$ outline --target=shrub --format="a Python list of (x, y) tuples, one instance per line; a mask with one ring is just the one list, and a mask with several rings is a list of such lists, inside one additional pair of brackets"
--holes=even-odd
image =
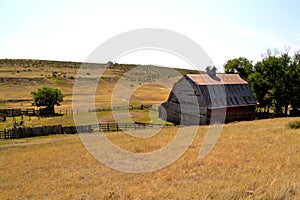
[(46, 106), (46, 108), (47, 114), (54, 114), (54, 106), (57, 105), (59, 106), (61, 102), (63, 102), (64, 95), (61, 91), (61, 90), (44, 86), (45, 87), (40, 88), (36, 91), (30, 93), (33, 95), (33, 105), (35, 105), (39, 107), (42, 106)]
[(292, 121), (288, 123), (288, 127), (292, 129), (296, 129), (300, 128), (300, 121)]

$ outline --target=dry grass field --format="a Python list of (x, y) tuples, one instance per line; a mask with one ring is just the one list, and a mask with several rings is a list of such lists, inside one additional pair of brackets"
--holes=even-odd
[[(0, 199), (300, 199), (300, 129), (288, 129), (287, 124), (291, 121), (300, 120), (300, 118), (279, 118), (273, 119), (251, 121), (226, 124), (216, 146), (207, 157), (200, 159), (198, 154), (209, 126), (200, 126), (192, 144), (184, 154), (171, 165), (154, 172), (135, 174), (121, 172), (110, 168), (94, 158), (83, 145), (78, 135), (54, 135), (42, 137), (6, 140), (0, 140)], [(32, 117), (24, 116), (25, 126), (61, 125), (74, 125), (73, 117), (70, 113), (74, 82), (80, 63), (31, 60), (5, 60), (0, 60), (0, 108), (18, 108), (31, 107), (31, 92), (45, 85), (61, 89), (66, 96), (64, 101), (60, 107), (56, 107), (56, 111), (66, 115), (52, 117)], [(132, 70), (134, 66), (125, 66), (116, 64), (105, 70), (96, 90), (96, 107), (111, 106), (111, 94), (122, 75), (124, 83), (118, 85), (124, 93), (131, 91), (133, 87), (137, 88), (130, 97), (130, 103), (134, 105), (147, 104), (159, 104), (167, 99), (170, 87), (162, 86), (159, 82), (172, 82), (179, 78), (176, 73), (167, 74), (164, 68), (140, 68), (136, 71)], [(121, 132), (107, 133), (108, 138), (115, 144), (121, 148), (135, 153), (150, 152), (161, 148), (169, 143), (177, 133), (178, 127), (166, 127), (155, 136), (145, 139), (140, 139), (129, 136)], [(149, 115), (148, 110), (135, 110), (130, 112), (132, 120), (142, 122), (157, 122), (157, 113), (153, 112)], [(112, 112), (100, 112), (96, 115), (100, 121), (113, 121)], [(0, 130), (13, 127), (13, 118), (8, 117), (6, 123), (0, 123)], [(93, 76), (92, 72), (87, 72), (85, 76)], [(17, 122), (21, 121), (21, 117), (16, 117)], [(188, 71), (179, 71), (184, 74)]]
[[(44, 86), (59, 88), (65, 96), (61, 106), (55, 106), (56, 112), (65, 115), (50, 118), (24, 117), (22, 120), (21, 117), (16, 117), (17, 122), (24, 121), (26, 126), (34, 126), (55, 125), (59, 124), (66, 125), (74, 125), (72, 113), (72, 96), (75, 79), (79, 70), (81, 63), (51, 61), (25, 60), (8, 60), (2, 59), (0, 62), (0, 109), (11, 108), (34, 108), (32, 105), (32, 97), (31, 92), (36, 90)], [(171, 72), (166, 68), (161, 68), (153, 66), (146, 66), (135, 69), (135, 65), (122, 65), (116, 64), (102, 70), (102, 74), (95, 92), (95, 107), (111, 107), (112, 94), (117, 84), (121, 92), (127, 93), (132, 92), (129, 100), (131, 105), (152, 104), (150, 105), (159, 104), (167, 99), (173, 82), (180, 78), (176, 73)], [(148, 112), (131, 111), (132, 119), (139, 121), (147, 121)], [(111, 113), (105, 112), (101, 113), (96, 113), (100, 121), (113, 121)], [(0, 130), (12, 128), (13, 124), (13, 118), (7, 118), (7, 123), (0, 123)], [(95, 74), (92, 68), (85, 70), (84, 78), (93, 78)], [(82, 100), (86, 97), (84, 93), (80, 93), (75, 97)], [(168, 88), (159, 84), (159, 82), (167, 82), (170, 87)], [(122, 95), (118, 96), (117, 101), (122, 103)], [(178, 73), (187, 73), (187, 70), (178, 70)], [(101, 64), (98, 68), (102, 69), (106, 66)], [(74, 110), (73, 112), (77, 112), (79, 110)]]
[[(300, 130), (287, 129), (286, 124), (293, 120), (300, 120), (299, 118), (280, 118), (272, 119), (233, 123), (225, 125), (221, 136), (216, 146), (207, 157), (200, 159), (198, 154), (208, 126), (201, 126), (192, 144), (182, 157), (169, 166), (155, 172), (139, 174), (133, 174), (117, 171), (109, 168), (92, 157), (84, 147), (77, 135), (54, 135), (45, 137), (9, 140), (0, 140), (0, 199), (300, 199)], [(176, 133), (177, 127), (169, 127), (164, 129), (157, 135), (148, 139), (137, 139), (127, 136), (122, 133), (111, 133), (107, 134), (111, 141), (122, 148), (134, 152), (149, 152), (166, 145)]]

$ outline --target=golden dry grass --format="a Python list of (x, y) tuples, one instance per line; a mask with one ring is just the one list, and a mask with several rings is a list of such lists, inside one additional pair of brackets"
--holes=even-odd
[[(207, 157), (200, 159), (198, 154), (208, 126), (201, 126), (192, 145), (177, 161), (161, 170), (149, 173), (139, 174), (131, 174), (117, 171), (107, 167), (92, 157), (83, 146), (77, 135), (58, 135), (36, 138), (10, 140), (0, 143), (0, 199), (300, 199), (300, 130), (288, 129), (285, 125), (296, 118), (282, 118), (245, 122), (232, 123), (225, 125), (223, 132), (215, 148)], [(145, 152), (160, 148), (173, 138), (178, 128), (166, 128), (157, 136), (147, 139), (136, 139), (120, 133), (113, 133), (107, 134), (111, 140), (123, 148), (135, 152)]]
[[(0, 69), (1, 78), (16, 78), (16, 80), (12, 82), (8, 82), (0, 83), (0, 108), (22, 108), (33, 107), (31, 101), (32, 97), (31, 92), (34, 91), (43, 86), (48, 86), (50, 87), (59, 88), (65, 95), (64, 101), (60, 107), (56, 107), (57, 113), (61, 110), (63, 111), (72, 109), (72, 96), (74, 83), (74, 79), (70, 79), (70, 77), (77, 77), (78, 69), (65, 67), (31, 67), (29, 71), (22, 66), (18, 66), (14, 67), (10, 66), (3, 67), (3, 65)], [(101, 80), (97, 86), (95, 96), (96, 100), (95, 105), (97, 107), (104, 107), (111, 106), (111, 95), (118, 81), (124, 72), (130, 68), (126, 65), (123, 70), (116, 68), (114, 69), (108, 68), (103, 72)], [(135, 104), (158, 104), (166, 100), (168, 96), (170, 88), (165, 88), (155, 83), (143, 86), (134, 92), (130, 103)], [(29, 79), (38, 78), (42, 78), (45, 80), (41, 81), (22, 82), (23, 77)], [(131, 90), (129, 81), (127, 79), (128, 85), (121, 85), (123, 92), (131, 91)], [(27, 100), (29, 101), (12, 102), (9, 100)], [(53, 72), (57, 72), (58, 76), (55, 78), (52, 76)], [(88, 70), (86, 71), (92, 74), (86, 77), (92, 77), (94, 73)], [(171, 79), (177, 80), (177, 78), (171, 77)], [(84, 98), (85, 94), (79, 94)], [(136, 84), (137, 80), (132, 82)], [(19, 74), (15, 72), (19, 70)]]

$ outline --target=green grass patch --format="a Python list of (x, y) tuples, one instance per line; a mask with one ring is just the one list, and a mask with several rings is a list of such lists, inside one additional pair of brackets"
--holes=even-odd
[(288, 123), (288, 127), (292, 129), (296, 129), (300, 128), (300, 121), (292, 121)]
[(54, 84), (61, 85), (66, 85), (66, 81), (61, 78), (57, 77), (52, 77), (47, 79)]

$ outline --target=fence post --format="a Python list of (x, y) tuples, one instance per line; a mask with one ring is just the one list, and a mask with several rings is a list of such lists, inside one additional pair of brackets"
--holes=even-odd
[(110, 123), (107, 123), (107, 127), (108, 133), (110, 131), (109, 124)]
[(118, 123), (116, 123), (117, 133), (119, 130)]

